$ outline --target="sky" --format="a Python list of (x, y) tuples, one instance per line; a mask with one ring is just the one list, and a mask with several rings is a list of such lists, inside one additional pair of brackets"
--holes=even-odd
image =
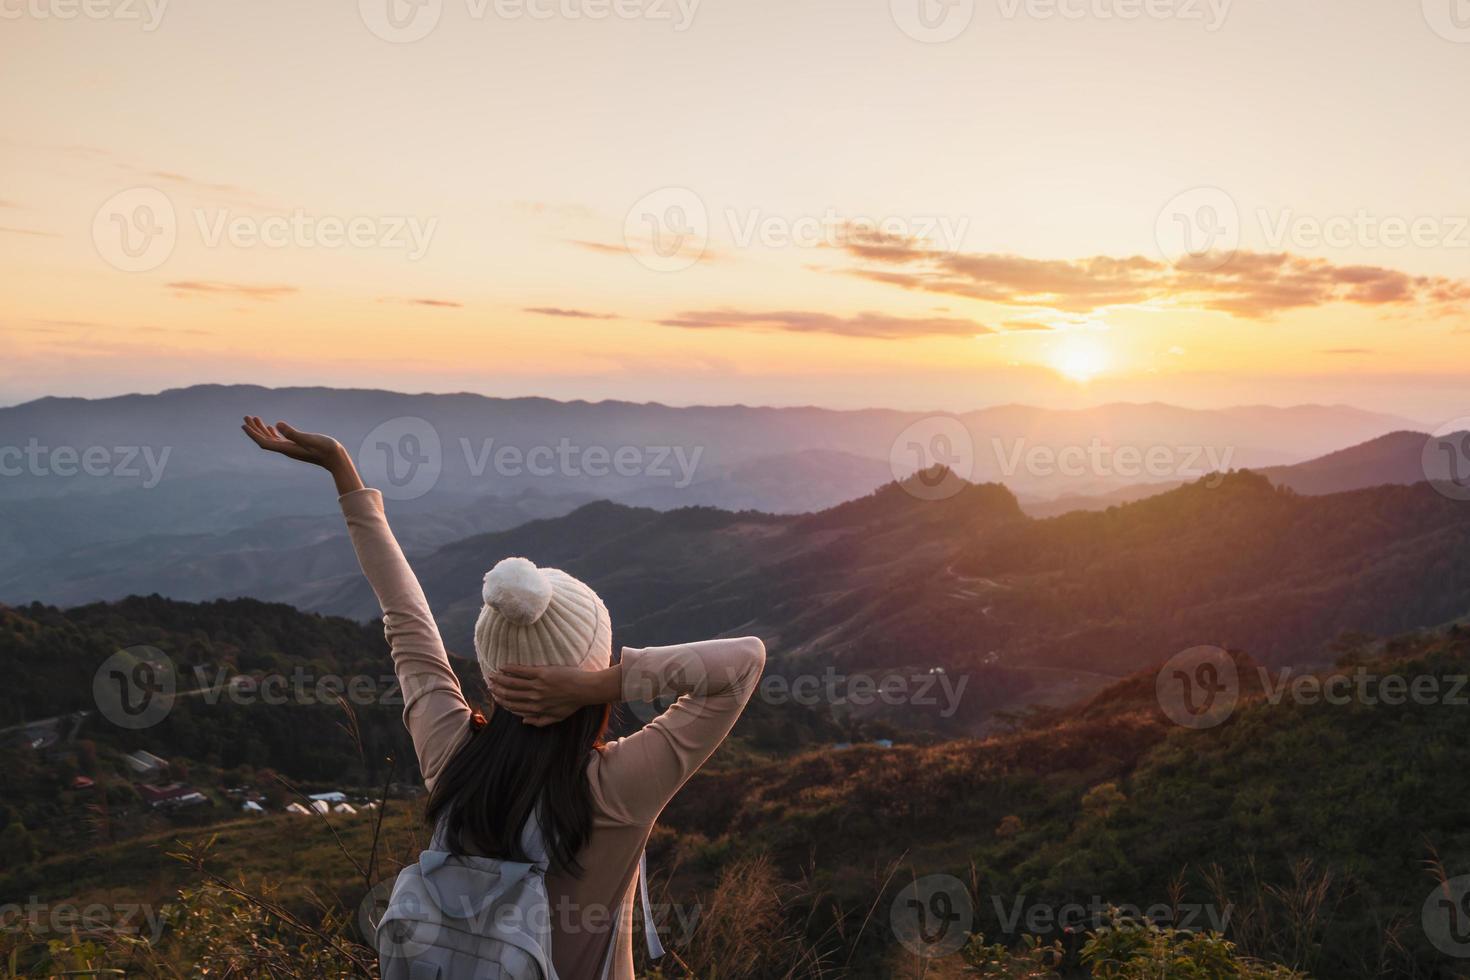
[(1465, 1), (1259, 0), (376, 0), (324, 3), (175, 4), (164, 0), (0, 0), (0, 276), (0, 405), (52, 394), (93, 397), (210, 382), (350, 386), (591, 399), (961, 410), (1012, 402), (1064, 407), (1125, 400), (1191, 405), (1346, 403), (1433, 423), (1470, 414), (1464, 382), (1470, 358), (1470, 9)]

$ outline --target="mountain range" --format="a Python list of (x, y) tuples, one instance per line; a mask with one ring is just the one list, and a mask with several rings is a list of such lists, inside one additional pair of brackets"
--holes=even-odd
[[(811, 408), (693, 407), (312, 388), (284, 389), (207, 385), (105, 399), (46, 398), (0, 410), (0, 504), (0, 601), (74, 604), (155, 592), (187, 600), (251, 595), (333, 612), (355, 608), (334, 598), (355, 569), (322, 476), (262, 455), (236, 431), (241, 415), (262, 413), (334, 435), (356, 453), (370, 481), (390, 492), (396, 527), (409, 553), (420, 557), (477, 533), (504, 530), (537, 518), (560, 516), (596, 499), (662, 511), (692, 506), (782, 514), (817, 512), (864, 495), (930, 461), (946, 463), (973, 482), (1004, 482), (1028, 513), (1090, 507), (1096, 493), (1142, 494), (1112, 457), (1082, 470), (1047, 463), (1048, 455), (1095, 446), (1162, 451), (1171, 465), (1201, 475), (1213, 460), (1224, 468), (1286, 464), (1412, 426), (1407, 420), (1338, 406), (1249, 407), (1204, 411), (1155, 404), (1058, 411), (1008, 405), (954, 416), (885, 410), (839, 411)], [(395, 494), (393, 476), (414, 473), (414, 460), (426, 460), (437, 478)], [(530, 463), (539, 447), (551, 466)], [(609, 464), (623, 450), (627, 467)]]
[[(944, 501), (919, 499), (906, 484), (891, 483), (869, 496), (814, 514), (785, 516), (691, 508), (668, 512), (597, 501), (568, 514), (458, 541), (416, 561), (416, 568), (451, 650), (468, 655), (482, 573), (501, 556), (523, 555), (544, 566), (560, 567), (592, 584), (609, 604), (617, 643), (642, 647), (722, 634), (755, 633), (766, 640), (775, 674), (901, 677), (910, 685), (935, 672), (970, 678), (963, 711), (949, 717), (906, 708), (860, 712), (908, 727), (974, 730), (997, 712), (1027, 704), (1073, 702), (1134, 669), (1200, 643), (1248, 649), (1265, 664), (1325, 662), (1331, 642), (1346, 630), (1382, 635), (1448, 622), (1465, 613), (1470, 586), (1470, 507), (1422, 482), (1313, 496), (1274, 486), (1261, 474), (1237, 472), (1104, 511), (1033, 520), (1004, 486), (968, 484)], [(350, 576), (322, 607), (360, 619), (377, 613), (373, 595), (358, 576)]]

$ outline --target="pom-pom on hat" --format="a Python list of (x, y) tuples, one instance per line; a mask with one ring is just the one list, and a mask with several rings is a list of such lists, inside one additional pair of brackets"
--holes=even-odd
[(484, 602), (474, 629), (475, 648), (481, 668), (486, 675), (504, 665), (541, 666), (568, 666), (591, 670), (606, 669), (611, 661), (611, 631), (609, 614), (601, 600), (588, 585), (558, 569), (540, 568), (524, 557), (504, 558), (484, 576), (482, 595)]

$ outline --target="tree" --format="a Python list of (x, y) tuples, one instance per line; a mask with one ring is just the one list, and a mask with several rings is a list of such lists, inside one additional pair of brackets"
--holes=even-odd
[(78, 739), (75, 744), (78, 762), (82, 772), (88, 775), (95, 775), (97, 771), (97, 751), (95, 742), (89, 739)]
[(33, 837), (21, 822), (13, 819), (0, 834), (0, 866), (8, 870), (18, 868), (35, 861), (40, 853)]

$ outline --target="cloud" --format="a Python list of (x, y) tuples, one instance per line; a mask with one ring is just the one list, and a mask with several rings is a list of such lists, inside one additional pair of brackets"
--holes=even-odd
[(256, 191), (233, 184), (198, 179), (192, 176), (173, 171), (136, 166), (127, 162), (119, 162), (115, 165), (121, 170), (147, 181), (169, 185), (185, 193), (192, 192), (199, 195), (216, 198), (242, 206), (256, 208), (272, 208), (276, 210), (286, 210), (280, 207), (269, 205)]
[[(602, 254), (658, 257), (660, 261), (668, 260), (671, 256), (658, 251), (651, 239), (641, 239), (620, 244), (580, 239), (567, 239), (567, 243)], [(690, 235), (680, 239), (673, 254), (690, 260), (689, 264), (720, 260), (727, 256), (710, 248), (707, 241), (698, 236)]]
[(892, 236), (883, 238), (857, 238), (843, 245), (846, 252), (862, 264), (846, 273), (872, 281), (928, 292), (957, 295), (1004, 305), (1045, 308), (1078, 315), (1113, 306), (1163, 303), (1225, 313), (1241, 318), (1266, 319), (1287, 311), (1344, 303), (1368, 306), (1431, 306), (1446, 314), (1470, 300), (1470, 281), (1452, 278), (1415, 276), (1397, 270), (1365, 265), (1337, 265), (1328, 260), (1283, 253), (1239, 252), (1222, 263), (1220, 255), (1187, 258), (1174, 265), (1140, 256), (1121, 257), (1101, 256), (1072, 260), (1041, 260), (1006, 254), (976, 254), (945, 252)]
[(204, 294), (225, 295), (258, 300), (273, 300), (283, 296), (299, 292), (298, 287), (281, 285), (264, 285), (242, 284), (212, 281), (175, 281), (166, 284), (166, 288), (173, 290), (182, 295), (193, 294)]
[(234, 184), (208, 181), (151, 164), (140, 166), (107, 148), (76, 144), (63, 145), (11, 143), (35, 151), (103, 165), (115, 172), (126, 174), (129, 181), (169, 185), (174, 188), (224, 198), (245, 206), (267, 207), (256, 192)]
[(38, 237), (62, 237), (56, 233), (37, 230), (4, 226), (0, 226), (0, 233), (4, 233)]
[(568, 239), (570, 243), (582, 248), (604, 254), (611, 254), (620, 255), (631, 254), (625, 245), (617, 244), (612, 244), (588, 240)]
[(67, 348), (77, 344), (92, 344), (102, 334), (121, 347), (141, 344), (133, 337), (141, 334), (155, 336), (213, 336), (216, 332), (190, 326), (134, 326), (123, 323), (99, 323), (93, 320), (32, 319), (29, 326), (14, 326), (10, 329), (28, 334), (43, 334), (55, 339), (46, 342), (50, 348)]
[(435, 308), (458, 309), (463, 308), (464, 304), (458, 301), (428, 297), (380, 297), (377, 302), (431, 307)]
[(76, 144), (66, 144), (41, 148), (52, 150), (67, 155), (93, 159), (110, 156), (110, 152), (106, 149), (88, 145)]
[(661, 325), (693, 329), (739, 329), (832, 334), (841, 336), (877, 339), (895, 339), (926, 336), (971, 336), (994, 333), (992, 329), (968, 319), (954, 318), (907, 318), (869, 312), (846, 317), (823, 313), (799, 311), (756, 312), (725, 309), (727, 310), (684, 312), (672, 318), (656, 321)]
[(104, 331), (113, 336), (126, 333), (141, 334), (155, 334), (189, 336), (214, 336), (214, 331), (200, 328), (166, 327), (147, 325), (135, 326), (69, 319), (34, 319), (32, 325), (15, 328), (32, 333), (55, 334), (70, 336), (90, 337), (98, 331)]
[(1048, 324), (1034, 321), (1018, 320), (1011, 320), (1002, 322), (1002, 329), (1007, 332), (1020, 331), (1050, 331), (1056, 329)]
[(104, 326), (103, 324), (91, 321), (72, 320), (64, 319), (36, 319), (35, 323), (48, 327), (81, 328), (98, 328)]
[(213, 336), (215, 331), (198, 328), (179, 328), (148, 326), (130, 328), (139, 333), (191, 336)]
[(619, 319), (618, 315), (607, 313), (598, 313), (574, 309), (568, 309), (556, 307), (530, 307), (523, 309), (523, 312), (547, 316), (582, 319), (596, 319), (600, 320)]

